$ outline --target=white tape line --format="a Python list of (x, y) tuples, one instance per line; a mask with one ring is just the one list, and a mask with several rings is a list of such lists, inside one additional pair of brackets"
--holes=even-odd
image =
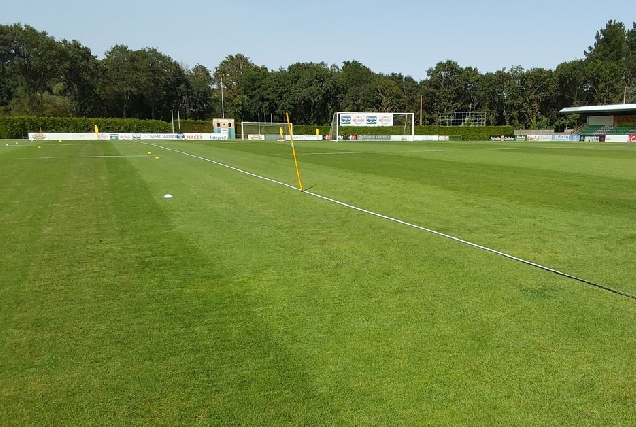
[[(354, 206), (341, 201), (324, 196), (306, 190), (302, 193), (351, 209), (394, 222), (403, 225), (421, 230), (443, 237), (486, 251), (502, 256), (506, 258), (532, 266), (561, 276), (587, 284), (591, 286), (636, 300), (636, 295), (631, 294), (626, 292), (603, 285), (533, 262), (478, 244), (450, 235), (388, 216)], [(289, 184), (259, 175), (216, 161), (182, 151), (150, 143), (139, 141), (140, 143), (153, 146), (178, 153), (212, 163), (257, 178), (261, 179), (299, 191), (299, 188)]]

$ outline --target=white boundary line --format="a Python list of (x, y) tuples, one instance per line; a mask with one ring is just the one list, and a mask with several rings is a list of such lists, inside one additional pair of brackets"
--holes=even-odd
[[(303, 193), (351, 209), (367, 214), (430, 233), (492, 253), (496, 254), (515, 261), (537, 268), (571, 279), (578, 281), (603, 290), (636, 300), (636, 295), (631, 294), (626, 292), (603, 285), (533, 262), (481, 245), (447, 234), (395, 218), (361, 208), (324, 196), (306, 190), (301, 192)], [(181, 154), (227, 168), (241, 173), (273, 183), (284, 186), (297, 191), (301, 191), (298, 187), (273, 179), (269, 178), (250, 172), (213, 160), (196, 155), (183, 151), (147, 142), (139, 141), (139, 143), (152, 146)]]

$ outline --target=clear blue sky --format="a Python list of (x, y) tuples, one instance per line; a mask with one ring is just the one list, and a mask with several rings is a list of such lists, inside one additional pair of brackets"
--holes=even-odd
[(583, 57), (584, 50), (594, 43), (594, 35), (611, 19), (622, 21), (629, 29), (636, 18), (634, 0), (578, 1), (463, 1), (429, 2), (425, 1), (333, 0), (311, 1), (273, 0), (267, 1), (245, 0), (185, 0), (177, 1), (155, 0), (128, 1), (116, 0), (98, 2), (71, 0), (16, 0), (3, 3), (0, 15), (0, 24), (22, 23), (30, 25), (58, 39), (78, 40), (100, 58), (112, 45), (123, 44), (133, 49), (153, 47), (190, 67), (200, 63), (212, 70), (229, 54), (243, 53), (258, 65), (276, 69), (298, 62), (323, 62), (340, 65), (346, 60), (356, 60), (380, 73), (399, 72), (419, 80), (426, 78), (426, 71), (440, 61), (453, 60), (463, 67), (473, 66), (483, 73), (519, 65), (526, 69), (537, 67), (553, 69), (560, 63)]

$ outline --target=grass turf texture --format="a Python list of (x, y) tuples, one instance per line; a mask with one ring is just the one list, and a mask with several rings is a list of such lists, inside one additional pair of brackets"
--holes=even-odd
[[(636, 301), (429, 234), (354, 211), (202, 161), (138, 143), (120, 141), (64, 144), (46, 142), (0, 147), (0, 385), (0, 425), (633, 425), (636, 421)], [(297, 143), (303, 183), (317, 193), (462, 238), (635, 294), (636, 147), (630, 145), (511, 143)], [(208, 143), (164, 142), (170, 146), (292, 184), (295, 178), (289, 145), (272, 143)]]

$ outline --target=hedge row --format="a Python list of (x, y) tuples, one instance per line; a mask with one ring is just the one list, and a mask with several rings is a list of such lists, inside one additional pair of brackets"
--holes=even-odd
[(163, 133), (171, 131), (171, 124), (166, 122), (155, 120), (125, 119), (103, 118), (78, 118), (56, 117), (15, 117), (0, 117), (0, 139), (19, 138), (27, 138), (29, 132), (49, 132), (72, 133), (80, 133), (93, 132), (96, 124), (99, 128), (100, 132), (110, 132)]
[[(101, 132), (167, 133), (172, 131), (172, 123), (154, 120), (104, 118), (29, 117), (0, 117), (0, 139), (27, 138), (29, 132), (49, 132), (76, 133), (93, 132), (96, 124)], [(457, 127), (415, 126), (415, 134), (422, 135), (453, 135), (465, 140), (488, 140), (492, 137), (507, 136), (514, 136), (514, 130), (513, 126)], [(399, 126), (392, 127), (342, 127), (338, 130), (341, 135), (387, 135), (403, 133), (403, 127)], [(213, 122), (206, 121), (182, 120), (180, 124), (180, 131), (186, 133), (213, 133)], [(294, 133), (314, 135), (317, 128), (322, 136), (330, 133), (330, 126), (294, 125)]]
[[(510, 126), (459, 127), (428, 126), (415, 126), (415, 135), (450, 135), (459, 137), (463, 140), (470, 141), (475, 141), (488, 140), (492, 137), (499, 137), (503, 135), (507, 137), (514, 136), (514, 128)], [(339, 128), (339, 135), (389, 135), (402, 134), (404, 129), (400, 126), (392, 127), (343, 127)], [(308, 134), (313, 135), (319, 128), (320, 134), (325, 135), (329, 134), (330, 130), (330, 126), (294, 125), (294, 134)]]
[[(214, 125), (212, 121), (192, 120), (182, 120), (180, 124), (180, 128), (181, 132), (186, 133), (214, 133)], [(175, 127), (178, 125), (175, 121)]]

